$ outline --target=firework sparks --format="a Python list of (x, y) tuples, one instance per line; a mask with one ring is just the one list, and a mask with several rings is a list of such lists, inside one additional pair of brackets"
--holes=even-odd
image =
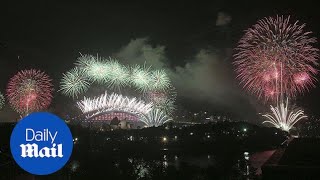
[(90, 98), (86, 98), (86, 97), (81, 101), (77, 103), (79, 109), (84, 113), (89, 113), (90, 115), (86, 117), (89, 118), (102, 112), (107, 112), (118, 111), (125, 112), (138, 115), (139, 116), (146, 114), (151, 110), (153, 106), (152, 103), (146, 103), (143, 101), (139, 100), (135, 98), (131, 98), (114, 93), (113, 92), (110, 96), (106, 93), (98, 97), (92, 99)]
[(77, 62), (76, 63), (77, 67), (79, 67), (79, 69), (83, 69), (88, 78), (92, 81), (98, 82), (98, 83), (102, 84), (107, 83), (109, 79), (110, 69), (108, 65), (108, 61), (105, 61), (98, 57), (96, 57), (89, 55), (81, 55), (83, 56), (79, 57)]
[(278, 128), (288, 132), (291, 130), (296, 123), (305, 118), (307, 118), (308, 117), (304, 115), (304, 111), (299, 109), (294, 109), (290, 110), (288, 106), (289, 106), (288, 99), (287, 99), (286, 103), (282, 102), (277, 106), (276, 107), (270, 106), (270, 107), (272, 114), (265, 114), (262, 116), (268, 119), (262, 123), (269, 123)]
[[(85, 86), (89, 85), (89, 81), (93, 83), (94, 82), (108, 86), (109, 89), (116, 90), (120, 91), (122, 87), (127, 87), (131, 86), (143, 93), (145, 93), (150, 90), (155, 91), (166, 91), (171, 87), (171, 83), (169, 78), (167, 74), (164, 70), (156, 70), (151, 72), (149, 66), (148, 68), (139, 66), (137, 65), (131, 68), (129, 68), (121, 64), (115, 59), (110, 58), (108, 59), (104, 59), (97, 56), (97, 57), (90, 55), (81, 55), (76, 63), (75, 62), (76, 67), (81, 74), (77, 75), (81, 80), (87, 78), (86, 81)], [(77, 74), (77, 71), (72, 73), (65, 73), (63, 81), (67, 79), (77, 79), (73, 74)], [(66, 85), (65, 89), (69, 89), (70, 85)], [(77, 88), (75, 88), (75, 94), (78, 94), (82, 92), (76, 92)], [(73, 94), (71, 89), (71, 91), (64, 94)], [(64, 82), (60, 83), (64, 85)], [(75, 85), (75, 87), (79, 87)]]
[(174, 100), (166, 98), (165, 99), (157, 103), (154, 103), (154, 107), (160, 110), (165, 113), (165, 114), (170, 115), (176, 110), (176, 106), (174, 104)]
[(30, 70), (23, 70), (19, 72), (11, 78), (8, 84), (7, 89), (7, 95), (9, 102), (14, 109), (18, 112), (22, 114), (27, 114), (34, 111), (38, 111), (46, 108), (50, 105), (52, 97), (53, 86), (50, 77), (43, 72), (39, 70), (32, 69)]
[(170, 86), (170, 80), (167, 74), (164, 70), (157, 70), (152, 72), (151, 76), (153, 80), (153, 89), (160, 90), (162, 91), (168, 89)]
[(0, 94), (0, 109), (2, 109), (4, 107), (5, 103), (5, 98), (3, 94), (1, 92)]
[(165, 91), (149, 91), (147, 94), (147, 98), (152, 102), (153, 102), (155, 108), (159, 109), (168, 115), (171, 115), (172, 113), (176, 108), (174, 104), (176, 97), (176, 93), (174, 88), (172, 87)]
[(148, 127), (157, 127), (162, 125), (170, 121), (172, 121), (172, 119), (165, 114), (165, 113), (158, 109), (154, 109), (147, 114), (141, 118), (141, 121)]
[(110, 59), (108, 63), (108, 67), (110, 70), (109, 78), (109, 82), (108, 84), (111, 89), (119, 89), (124, 86), (128, 85), (130, 74), (127, 67), (123, 65), (121, 65), (118, 61), (111, 59)]
[(60, 86), (62, 93), (73, 98), (77, 97), (79, 94), (83, 93), (88, 90), (90, 84), (86, 76), (85, 75), (85, 71), (78, 68), (74, 68), (63, 75), (63, 77)]
[[(60, 87), (63, 94), (74, 98), (88, 90), (91, 84), (96, 82), (107, 87), (107, 89), (120, 93), (123, 87), (130, 87), (142, 93), (142, 97), (162, 111), (162, 112), (170, 114), (175, 110), (174, 102), (176, 97), (168, 75), (164, 70), (158, 70), (150, 71), (150, 67), (141, 66), (137, 65), (133, 67), (128, 67), (121, 64), (115, 59), (110, 58), (106, 59), (90, 55), (81, 55), (75, 64), (77, 67), (63, 75)], [(104, 95), (110, 99), (111, 95)], [(98, 105), (97, 101), (94, 105)]]
[[(314, 86), (316, 70), (318, 54), (318, 49), (313, 46), (316, 42), (315, 38), (310, 36), (311, 32), (305, 32), (304, 30), (305, 24), (299, 25), (299, 22), (290, 23), (290, 17), (285, 18), (281, 16), (277, 16), (276, 18), (269, 17), (261, 20), (251, 28), (248, 29), (240, 41), (238, 47), (235, 49), (238, 51), (234, 56), (236, 60), (234, 63), (236, 67), (236, 71), (241, 84), (249, 91), (255, 94), (259, 97), (264, 97), (267, 99), (273, 99), (281, 93), (285, 94), (288, 98), (296, 96), (298, 93), (302, 93)], [(283, 89), (279, 90), (278, 91), (279, 83), (281, 83)]]
[(144, 93), (149, 90), (150, 90), (150, 85), (152, 84), (151, 73), (149, 72), (149, 68), (142, 68), (139, 66), (135, 66), (132, 70), (131, 82), (135, 88)]

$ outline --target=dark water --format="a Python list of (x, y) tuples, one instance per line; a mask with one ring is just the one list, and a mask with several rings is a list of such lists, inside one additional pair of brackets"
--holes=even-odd
[(4, 169), (6, 173), (1, 173), (1, 179), (69, 179), (69, 180), (97, 178), (102, 179), (124, 179), (128, 180), (149, 179), (188, 179), (192, 180), (201, 179), (244, 179), (254, 176), (249, 176), (247, 170), (247, 161), (240, 154), (235, 161), (229, 162), (219, 162), (222, 158), (217, 158), (214, 154), (198, 155), (181, 155), (162, 152), (156, 156), (144, 156), (142, 151), (140, 155), (124, 157), (124, 156), (114, 154), (111, 156), (102, 155), (101, 153), (93, 153), (86, 157), (73, 157), (67, 165), (61, 171), (49, 176), (40, 176), (32, 177), (15, 165), (13, 164)]

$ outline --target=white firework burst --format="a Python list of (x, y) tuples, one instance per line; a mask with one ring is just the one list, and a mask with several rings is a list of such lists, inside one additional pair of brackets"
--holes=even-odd
[(86, 113), (90, 114), (86, 117), (88, 118), (93, 117), (93, 116), (103, 112), (107, 112), (118, 111), (130, 113), (135, 114), (139, 116), (141, 116), (148, 113), (152, 110), (153, 104), (151, 103), (147, 103), (143, 101), (136, 98), (132, 98), (113, 93), (109, 95), (107, 92), (98, 97), (92, 98), (93, 99), (84, 97), (85, 98), (81, 101), (77, 103), (78, 108), (83, 112), (81, 113)]
[(300, 109), (293, 109), (291, 110), (287, 107), (289, 106), (288, 99), (287, 99), (286, 103), (282, 102), (278, 105), (276, 107), (270, 106), (271, 112), (273, 113), (261, 115), (269, 120), (267, 120), (262, 123), (269, 123), (276, 127), (285, 131), (289, 132), (297, 122), (307, 117), (308, 116), (304, 115), (304, 111)]
[(170, 121), (172, 121), (173, 120), (162, 111), (158, 109), (154, 109), (147, 114), (143, 116), (140, 120), (148, 127), (157, 127), (162, 125)]

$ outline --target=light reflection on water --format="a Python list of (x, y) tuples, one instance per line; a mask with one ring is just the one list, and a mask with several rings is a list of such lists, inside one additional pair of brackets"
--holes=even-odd
[[(207, 168), (214, 165), (214, 161), (213, 156), (208, 154), (209, 155), (197, 157), (180, 156), (176, 155), (171, 156), (167, 155), (163, 155), (162, 157), (157, 160), (146, 160), (143, 158), (131, 157), (127, 158), (127, 162), (131, 165), (133, 169), (133, 173), (137, 176), (137, 179), (150, 178), (151, 178), (151, 172), (152, 172), (156, 169), (160, 170), (162, 173), (166, 173), (166, 172), (169, 167), (173, 167), (178, 170), (179, 170), (182, 163), (183, 163), (201, 168)], [(114, 164), (115, 167), (118, 168), (121, 166), (121, 162), (116, 161)]]
[[(193, 156), (187, 156), (175, 154), (164, 154), (159, 156), (156, 158), (150, 158), (135, 156), (119, 158), (115, 158), (112, 163), (115, 170), (121, 173), (128, 173), (131, 177), (135, 177), (135, 179), (152, 179), (158, 175), (164, 175), (168, 173), (170, 174), (174, 170), (188, 173), (185, 168), (188, 166), (194, 169), (206, 170), (206, 169), (218, 166), (220, 164), (216, 161), (216, 157), (212, 154), (202, 155), (197, 157)], [(249, 166), (247, 162), (247, 153), (245, 156), (236, 161), (233, 167), (240, 174), (244, 176), (249, 176)], [(69, 167), (72, 174), (77, 174), (77, 171), (81, 173), (81, 163), (78, 161), (71, 161)], [(205, 171), (199, 171), (202, 176), (205, 176), (205, 174), (201, 174)]]

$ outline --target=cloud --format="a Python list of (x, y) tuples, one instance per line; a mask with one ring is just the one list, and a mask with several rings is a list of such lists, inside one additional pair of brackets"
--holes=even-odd
[(222, 12), (219, 12), (216, 20), (216, 26), (222, 26), (226, 25), (230, 23), (232, 19), (232, 17), (226, 13)]
[(226, 67), (222, 67), (224, 66), (220, 58), (214, 53), (207, 50), (200, 50), (191, 61), (182, 67), (176, 67), (174, 72), (172, 74), (173, 80), (178, 87), (181, 87), (181, 91), (186, 97), (189, 94), (193, 96), (205, 96), (203, 97), (211, 96), (214, 94), (219, 95), (217, 94), (221, 94), (225, 91), (221, 89), (221, 85), (226, 86), (225, 76), (225, 72)]
[(211, 104), (215, 107), (219, 107), (220, 111), (222, 109), (227, 112), (228, 112), (242, 116), (247, 116), (246, 112), (251, 105), (247, 98), (243, 95), (234, 79), (231, 65), (226, 54), (221, 55), (213, 50), (203, 50), (205, 49), (199, 51), (190, 62), (181, 67), (175, 67), (175, 70), (171, 74), (174, 84), (177, 88), (180, 96), (199, 101), (209, 102)]
[(131, 40), (128, 44), (120, 49), (121, 50), (114, 55), (122, 62), (123, 62), (127, 64), (145, 64), (148, 66), (150, 66), (158, 68), (165, 68), (167, 64), (167, 59), (165, 55), (165, 47), (163, 46), (158, 46), (154, 47), (149, 44), (148, 43), (148, 39), (146, 38), (139, 38), (137, 39)]

